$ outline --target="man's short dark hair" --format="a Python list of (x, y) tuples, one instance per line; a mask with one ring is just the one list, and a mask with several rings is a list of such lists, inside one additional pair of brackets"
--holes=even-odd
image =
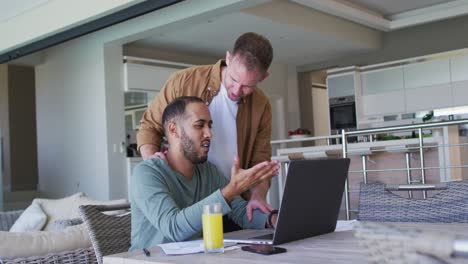
[(168, 123), (172, 121), (173, 120), (178, 120), (185, 114), (186, 106), (191, 103), (203, 103), (204, 105), (204, 101), (198, 97), (194, 96), (184, 96), (177, 98), (167, 105), (163, 112), (162, 117), (163, 126), (166, 131)]
[(252, 70), (258, 67), (261, 71), (267, 71), (272, 61), (273, 55), (273, 49), (269, 40), (261, 35), (253, 32), (249, 32), (239, 36), (234, 45), (233, 52), (233, 56), (239, 55), (243, 62), (246, 66), (248, 70)]

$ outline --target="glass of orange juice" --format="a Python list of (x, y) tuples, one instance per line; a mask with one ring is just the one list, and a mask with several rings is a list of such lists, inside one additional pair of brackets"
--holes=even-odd
[(205, 253), (220, 253), (224, 252), (223, 231), (223, 223), (220, 203), (213, 204), (203, 205), (202, 223), (203, 229), (203, 236)]

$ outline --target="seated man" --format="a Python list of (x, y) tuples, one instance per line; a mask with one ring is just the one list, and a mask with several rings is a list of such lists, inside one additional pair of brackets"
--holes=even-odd
[(212, 122), (209, 110), (202, 100), (196, 97), (180, 97), (168, 105), (163, 112), (163, 125), (169, 145), (167, 156), (167, 162), (159, 158), (148, 159), (138, 165), (134, 170), (131, 180), (131, 205), (132, 211), (131, 250), (154, 246), (161, 243), (189, 240), (202, 235), (202, 208), (204, 204), (221, 203), (223, 215), (227, 215), (236, 223), (243, 228), (259, 229), (265, 228), (268, 215), (258, 210), (254, 211), (253, 221), (248, 220), (245, 208), (247, 204), (239, 195), (261, 181), (268, 180), (278, 174), (278, 161), (266, 161), (246, 170), (240, 169), (239, 160), (235, 157), (229, 182), (216, 167), (207, 161), (211, 138), (211, 126)]

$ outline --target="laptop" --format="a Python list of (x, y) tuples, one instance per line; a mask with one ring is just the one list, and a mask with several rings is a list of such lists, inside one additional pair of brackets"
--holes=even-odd
[(264, 244), (275, 245), (332, 232), (335, 230), (344, 191), (345, 183), (347, 177), (350, 160), (346, 158), (344, 159), (329, 159), (292, 161), (289, 166), (288, 173), (286, 178), (283, 196), (280, 207), (275, 230), (268, 230), (270, 233), (265, 235), (265, 230), (255, 230), (256, 235), (263, 233), (261, 236), (252, 236), (234, 237), (227, 235), (224, 241), (249, 244)]

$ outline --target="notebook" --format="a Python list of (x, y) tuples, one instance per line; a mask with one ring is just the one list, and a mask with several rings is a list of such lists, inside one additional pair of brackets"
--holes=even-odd
[(335, 230), (344, 191), (345, 182), (347, 177), (350, 160), (346, 158), (344, 159), (329, 159), (292, 161), (289, 165), (284, 191), (277, 219), (276, 229), (270, 233), (265, 235), (265, 230), (258, 230), (258, 233), (263, 233), (263, 236), (235, 237), (226, 236), (225, 242), (233, 242), (251, 244), (266, 244), (275, 245), (319, 235), (331, 232)]

